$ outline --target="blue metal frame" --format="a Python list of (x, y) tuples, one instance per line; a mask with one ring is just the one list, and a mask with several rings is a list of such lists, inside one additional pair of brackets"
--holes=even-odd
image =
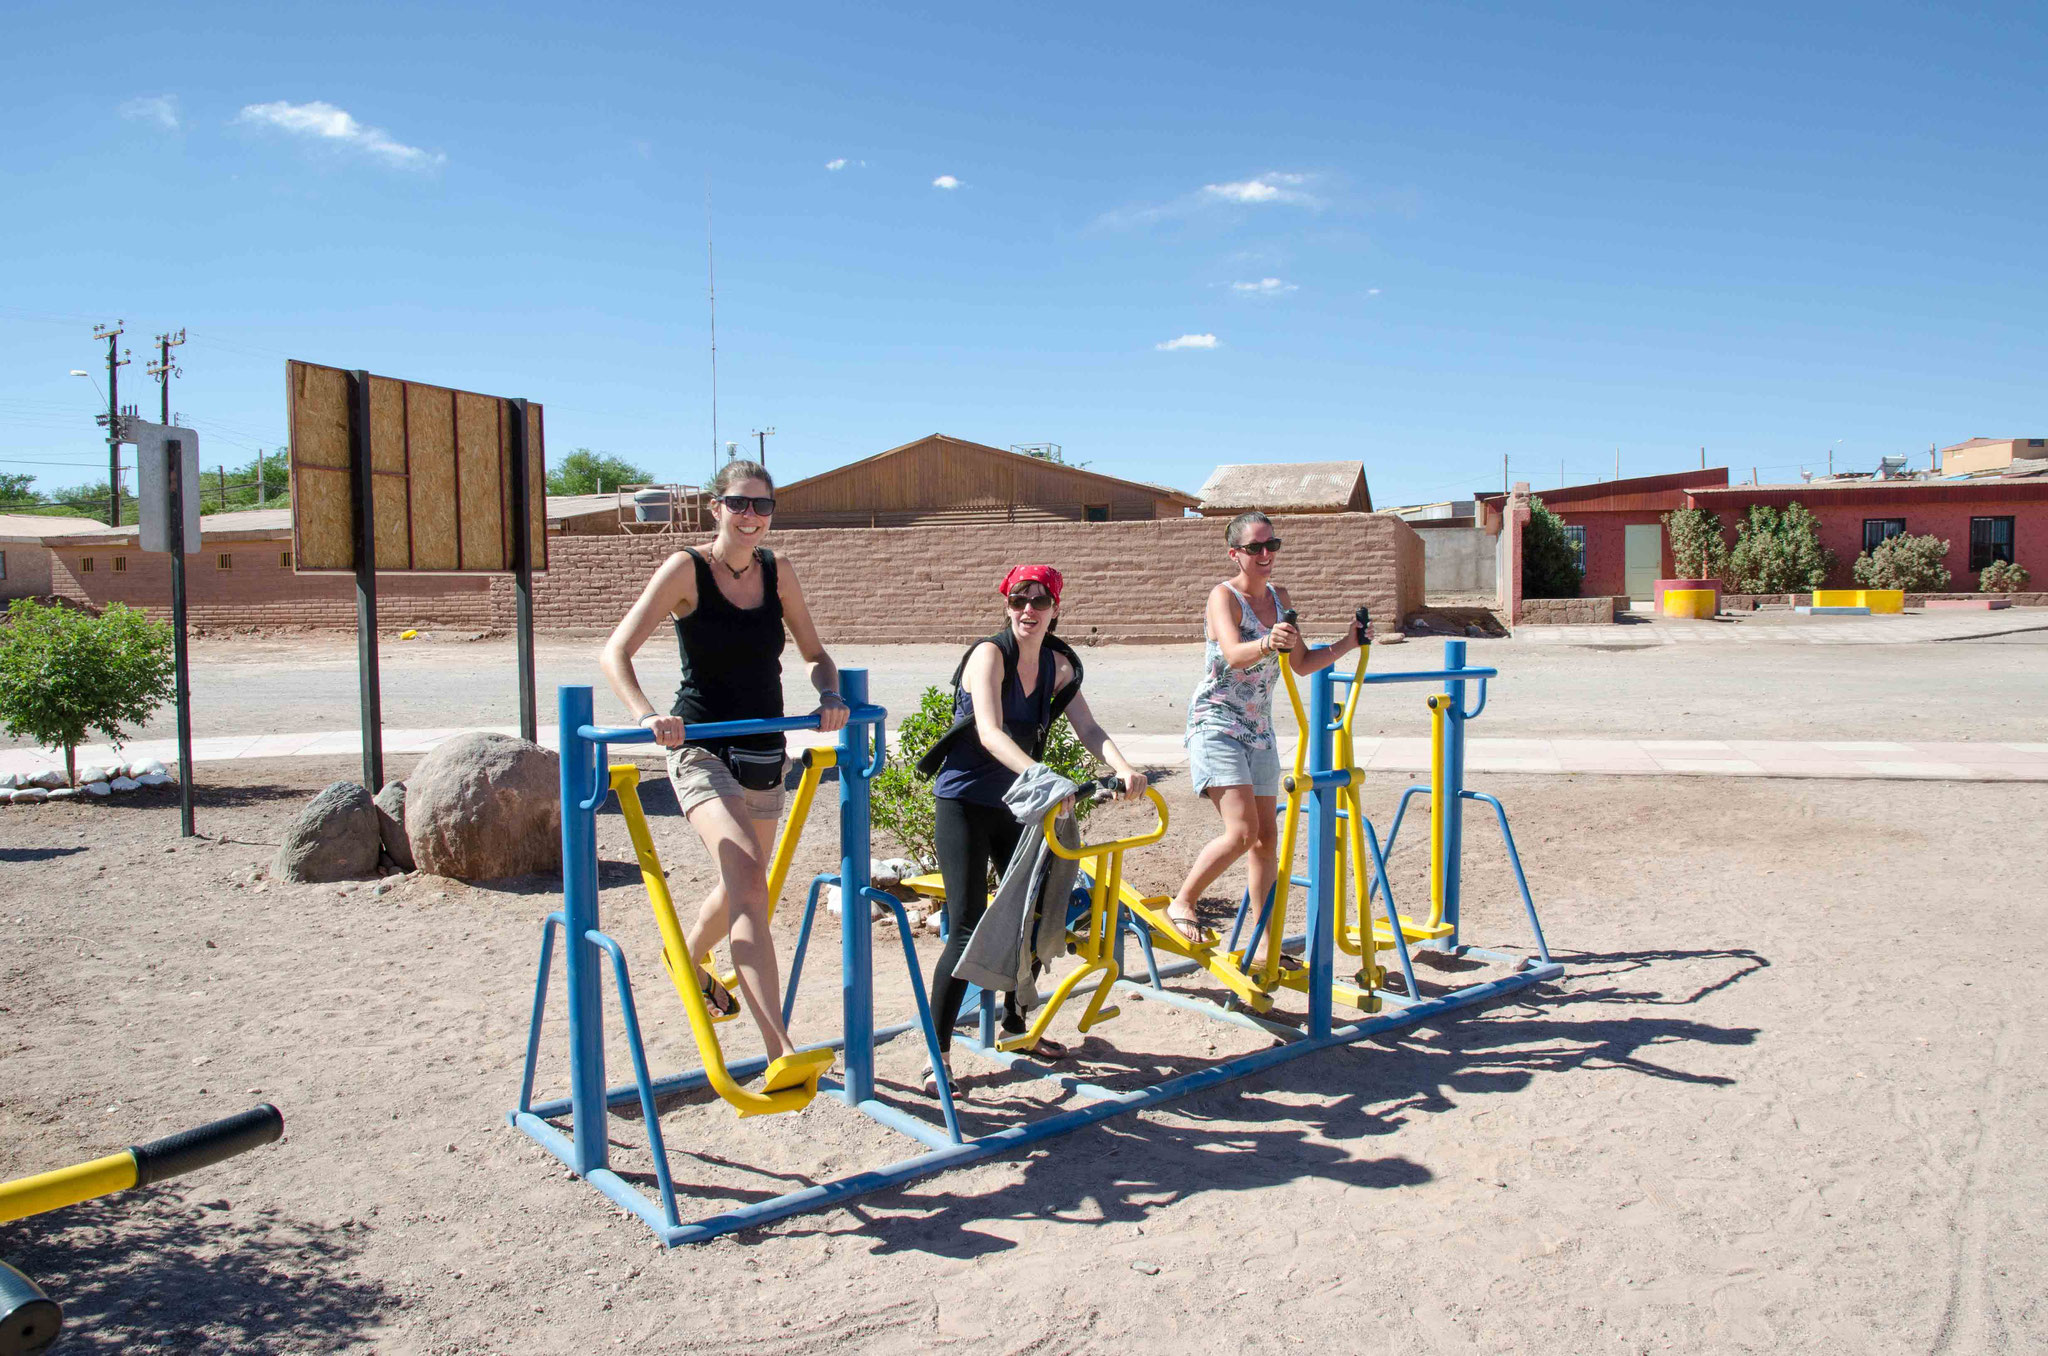
[[(941, 1125), (875, 1097), (874, 1047), (909, 1031), (921, 1032), (936, 1063), (937, 1037), (907, 917), (893, 896), (865, 887), (842, 891), (841, 1032), (836, 1040), (801, 1048), (842, 1050), (842, 1075), (819, 1084), (865, 1115), (921, 1144), (924, 1152), (877, 1169), (857, 1172), (689, 1223), (681, 1222), (656, 1110), (658, 1097), (707, 1085), (703, 1069), (656, 1079), (647, 1066), (625, 955), (599, 926), (595, 817), (608, 795), (607, 744), (650, 742), (647, 730), (595, 728), (590, 687), (559, 688), (564, 907), (545, 918), (519, 1100), (507, 1119), (613, 1201), (641, 1218), (667, 1246), (702, 1241), (1010, 1151), (1289, 1061), (1484, 1003), (1563, 974), (1550, 959), (1503, 808), (1495, 798), (1463, 789), (1463, 721), (1479, 715), (1493, 670), (1465, 667), (1463, 642), (1448, 642), (1445, 670), (1346, 677), (1324, 668), (1311, 683), (1309, 858), (1305, 933), (1282, 942), (1306, 951), (1308, 1010), (1300, 1027), (1162, 985), (1164, 979), (1200, 971), (1192, 960), (1159, 964), (1143, 931), (1125, 913), (1115, 932), (1137, 931), (1149, 978), (1119, 980), (1117, 989), (1279, 1037), (1277, 1044), (1161, 1083), (1120, 1092), (1064, 1075), (995, 1048), (992, 995), (980, 1002), (979, 1039), (960, 1042), (977, 1053), (1065, 1088), (1084, 1104), (982, 1136), (963, 1136), (949, 1090), (941, 1086)], [(1334, 772), (1331, 741), (1339, 682), (1443, 682), (1453, 695), (1451, 779), (1457, 801), (1482, 800), (1495, 810), (1537, 946), (1534, 958), (1455, 945), (1456, 952), (1512, 965), (1508, 974), (1426, 999), (1417, 990), (1405, 943), (1398, 943), (1407, 993), (1381, 992), (1395, 1010), (1342, 1026), (1332, 1024), (1338, 789), (1354, 774)], [(784, 1002), (785, 1019), (792, 1011), (819, 898), (825, 885), (869, 880), (869, 784), (884, 764), (886, 711), (867, 703), (867, 672), (845, 668), (839, 682), (853, 713), (839, 740), (840, 870), (812, 880)], [(533, 1088), (557, 925), (565, 936), (570, 1072), (569, 1096), (535, 1103)], [(869, 900), (894, 912), (915, 999), (916, 1020), (875, 1027)], [(659, 1199), (652, 1199), (609, 1168), (605, 1108), (639, 1102), (655, 1162)], [(634, 1083), (608, 1088), (604, 1076), (602, 973), (608, 960), (634, 1068)], [(1362, 825), (1378, 894), (1399, 939), (1400, 927), (1384, 868), (1408, 795), (1383, 848), (1369, 823)], [(697, 726), (699, 735), (733, 735), (816, 728), (815, 717)], [(734, 1078), (752, 1078), (768, 1063), (759, 1057), (730, 1064)], [(1479, 705), (1465, 712), (1462, 693), (1470, 680), (1480, 683)], [(1446, 917), (1455, 917), (1456, 873), (1449, 876)], [(550, 1122), (569, 1117), (568, 1133)]]

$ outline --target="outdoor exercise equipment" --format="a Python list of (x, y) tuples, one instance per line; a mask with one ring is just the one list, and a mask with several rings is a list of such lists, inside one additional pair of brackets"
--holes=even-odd
[[(10, 1222), (118, 1192), (159, 1183), (278, 1140), (283, 1132), (283, 1117), (276, 1107), (266, 1103), (238, 1114), (74, 1166), (0, 1183), (0, 1223)], [(62, 1321), (61, 1309), (31, 1279), (0, 1261), (0, 1356), (43, 1351), (58, 1336)]]
[[(842, 1051), (843, 1073), (816, 1086), (921, 1145), (922, 1152), (879, 1168), (855, 1171), (689, 1223), (680, 1220), (655, 1099), (714, 1084), (708, 1067), (655, 1080), (648, 1071), (624, 952), (599, 926), (594, 815), (610, 791), (605, 745), (650, 740), (647, 730), (594, 727), (589, 687), (561, 688), (564, 904), (545, 924), (519, 1103), (507, 1118), (611, 1200), (641, 1218), (666, 1245), (694, 1242), (841, 1201), (1016, 1149), (1312, 1054), (1471, 1007), (1562, 975), (1537, 934), (1534, 956), (1457, 947), (1458, 954), (1501, 961), (1507, 972), (1438, 994), (1376, 992), (1393, 1009), (1339, 1026), (1334, 1021), (1340, 811), (1348, 816), (1358, 849), (1376, 861), (1379, 844), (1342, 790), (1356, 788), (1358, 769), (1338, 766), (1331, 737), (1349, 722), (1335, 695), (1338, 677), (1325, 668), (1314, 676), (1304, 713), (1300, 816), (1306, 823), (1305, 929), (1302, 937), (1306, 1006), (1298, 1026), (1165, 987), (1163, 979), (1204, 969), (1206, 958), (1184, 957), (1162, 964), (1152, 955), (1154, 929), (1129, 907), (1135, 893), (1122, 878), (1122, 856), (1166, 832), (1162, 801), (1156, 831), (1070, 850), (1093, 861), (1085, 919), (1079, 926), (1081, 978), (1062, 981), (1069, 996), (1092, 976), (1100, 976), (1082, 1020), (1097, 1024), (1112, 1015), (1103, 1000), (1112, 993), (1168, 1003), (1279, 1038), (1265, 1048), (1145, 1087), (1111, 1090), (1022, 1058), (994, 1036), (991, 1007), (983, 1005), (980, 1039), (964, 1039), (967, 1047), (1029, 1076), (1054, 1081), (1080, 1104), (981, 1135), (963, 1135), (946, 1079), (937, 1080), (941, 1124), (879, 1098), (874, 1081), (874, 1046), (911, 1030), (920, 1032), (936, 1065), (937, 1042), (906, 915), (894, 896), (869, 887), (869, 783), (883, 763), (885, 711), (867, 703), (867, 672), (850, 668), (839, 675), (852, 716), (839, 738), (840, 870), (813, 880), (785, 997), (785, 1014), (793, 1008), (819, 896), (825, 884), (842, 883), (840, 1029), (835, 1039), (803, 1048)], [(565, 933), (570, 1095), (536, 1103), (533, 1089), (556, 927)], [(894, 914), (916, 1005), (916, 1019), (877, 1028), (873, 1002), (872, 923), (863, 898)], [(639, 1104), (654, 1163), (659, 1199), (651, 1199), (609, 1167), (606, 1107)], [(1350, 677), (1352, 683), (1441, 681), (1462, 721), (1464, 687), (1498, 676), (1495, 670), (1465, 667), (1462, 643), (1453, 642), (1443, 670)], [(604, 1082), (602, 974), (608, 964), (636, 1079), (609, 1089)], [(696, 726), (697, 733), (723, 735), (816, 728), (815, 717)], [(1463, 798), (1491, 799), (1462, 791), (1462, 727), (1447, 733), (1447, 784)], [(1126, 979), (1121, 950), (1127, 935), (1145, 944), (1148, 980)], [(759, 1057), (727, 1065), (728, 1080), (750, 1079), (768, 1065)], [(1456, 869), (1446, 880), (1446, 918), (1456, 927)], [(1387, 891), (1390, 939), (1405, 952), (1404, 936)], [(1363, 902), (1355, 916), (1362, 936), (1377, 931)], [(1458, 844), (1455, 811), (1445, 832), (1454, 853)]]

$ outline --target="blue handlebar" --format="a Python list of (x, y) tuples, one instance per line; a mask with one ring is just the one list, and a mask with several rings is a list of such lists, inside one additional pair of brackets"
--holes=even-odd
[[(597, 810), (609, 795), (609, 772), (605, 750), (608, 744), (642, 744), (654, 742), (652, 731), (645, 726), (609, 727), (582, 725), (574, 733), (597, 746), (590, 797), (579, 806), (585, 810)], [(814, 714), (805, 716), (704, 723), (686, 725), (686, 734), (693, 740), (819, 729), (821, 719)], [(886, 718), (886, 709), (871, 703), (850, 710), (848, 724), (881, 724)], [(880, 771), (885, 754), (886, 737), (877, 735), (874, 757), (864, 776), (870, 779)]]
[(1362, 675), (1333, 674), (1334, 681), (1341, 683), (1353, 682), (1364, 685), (1392, 684), (1414, 682), (1439, 682), (1459, 680), (1483, 680), (1499, 676), (1499, 670), (1489, 667), (1471, 667), (1471, 668), (1369, 673)]

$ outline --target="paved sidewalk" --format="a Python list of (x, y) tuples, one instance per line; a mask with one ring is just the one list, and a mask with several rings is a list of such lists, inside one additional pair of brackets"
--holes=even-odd
[[(1467, 745), (1467, 773), (1673, 775), (1999, 781), (2048, 781), (2048, 743), (1991, 742), (1802, 741), (1474, 738)], [(357, 730), (315, 733), (201, 738), (192, 741), (195, 762), (292, 757), (357, 757), (361, 746)], [(1370, 771), (1426, 772), (1429, 752), (1426, 737), (1358, 737), (1354, 743), (1356, 763)], [(1182, 767), (1187, 760), (1179, 735), (1127, 734), (1117, 739), (1126, 756), (1142, 767)], [(155, 758), (176, 770), (175, 740), (131, 740), (118, 753), (103, 744), (79, 748), (78, 765), (113, 759)], [(386, 754), (423, 754), (462, 729), (386, 730), (383, 743)], [(64, 766), (60, 750), (0, 750), (0, 772), (31, 772)], [(556, 747), (556, 726), (540, 726), (540, 742)], [(829, 737), (797, 735), (793, 743), (831, 744)], [(622, 746), (613, 752), (652, 754), (651, 746)], [(486, 727), (505, 734), (517, 734), (517, 727)]]
[(1730, 615), (1714, 620), (1674, 619), (1631, 613), (1627, 622), (1579, 625), (1520, 625), (1513, 629), (1512, 640), (1517, 644), (1618, 647), (1642, 647), (1668, 645), (1769, 644), (1835, 645), (1901, 644), (1967, 640), (2025, 632), (2048, 631), (2048, 613), (2036, 608), (1981, 612), (1935, 612), (1882, 616), (1804, 616), (1788, 611)]

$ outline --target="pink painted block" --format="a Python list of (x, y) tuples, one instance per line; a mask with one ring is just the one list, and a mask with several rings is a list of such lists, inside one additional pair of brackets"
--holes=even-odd
[(1930, 610), (1952, 610), (1985, 611), (2006, 609), (2012, 605), (2009, 598), (1988, 598), (1970, 599), (1929, 599), (1924, 606)]

